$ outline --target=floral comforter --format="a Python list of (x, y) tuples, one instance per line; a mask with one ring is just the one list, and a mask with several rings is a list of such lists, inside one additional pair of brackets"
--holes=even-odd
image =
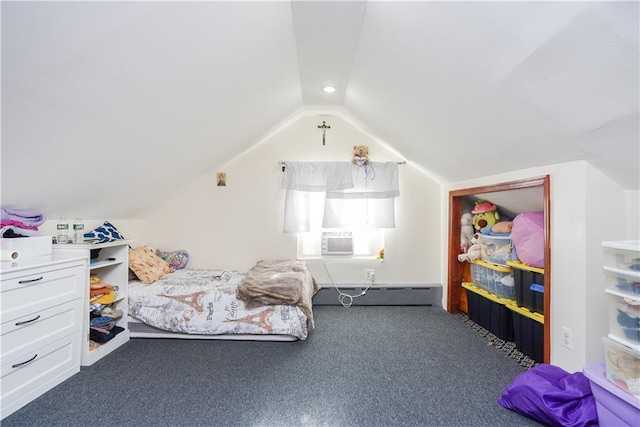
[(216, 335), (227, 334), (269, 335), (273, 334), (293, 336), (301, 340), (305, 340), (308, 334), (307, 317), (297, 305), (265, 305), (247, 308), (244, 302), (236, 296), (237, 288), (247, 272), (197, 269), (183, 269), (167, 275), (150, 285), (144, 285), (137, 281), (130, 281), (129, 286), (129, 314), (148, 325), (164, 330), (188, 334)]

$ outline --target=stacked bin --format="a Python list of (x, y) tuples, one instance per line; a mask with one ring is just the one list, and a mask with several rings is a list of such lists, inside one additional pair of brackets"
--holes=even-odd
[(513, 269), (514, 275), (516, 304), (520, 307), (525, 308), (534, 313), (544, 314), (544, 269), (530, 266), (518, 261), (508, 261), (508, 265)]
[(478, 259), (471, 262), (471, 277), (472, 283), (463, 283), (462, 285), (467, 291), (468, 310), (469, 318), (501, 339), (508, 341), (513, 340), (513, 326), (511, 313), (506, 304), (514, 303), (515, 292), (512, 269)]
[(472, 283), (462, 283), (462, 287), (467, 290), (468, 310), (469, 318), (476, 323), (495, 335), (500, 339), (507, 341), (513, 340), (514, 334), (511, 313), (507, 306), (512, 301), (503, 299), (476, 286)]
[(512, 268), (515, 285), (515, 302), (507, 306), (513, 313), (514, 328), (516, 348), (536, 361), (542, 363), (544, 356), (544, 269), (530, 266), (519, 261), (507, 261), (508, 266)]
[(472, 283), (480, 288), (501, 298), (514, 300), (516, 295), (513, 273), (511, 268), (486, 262), (481, 260), (473, 260), (471, 266)]
[(618, 241), (616, 242), (603, 242), (604, 263), (604, 275), (607, 287), (605, 291), (608, 300), (609, 334), (602, 339), (604, 348), (604, 363), (585, 366), (584, 373), (591, 382), (591, 387), (595, 397), (600, 425), (635, 425), (640, 418), (640, 241)]

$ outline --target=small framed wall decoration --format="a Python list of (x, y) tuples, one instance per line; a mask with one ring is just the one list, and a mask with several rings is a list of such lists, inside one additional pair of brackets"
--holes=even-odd
[(227, 176), (225, 172), (221, 172), (216, 174), (216, 178), (217, 186), (226, 186)]

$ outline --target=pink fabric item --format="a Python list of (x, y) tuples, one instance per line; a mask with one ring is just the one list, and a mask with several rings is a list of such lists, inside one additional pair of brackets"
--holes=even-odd
[(0, 222), (0, 228), (3, 228), (7, 226), (13, 226), (24, 229), (37, 231), (39, 227), (31, 226), (30, 226), (20, 221), (16, 220), (7, 219)]
[(534, 212), (524, 212), (518, 215), (514, 218), (511, 236), (517, 255), (518, 259), (527, 265), (540, 268), (544, 268), (544, 212), (540, 211)]

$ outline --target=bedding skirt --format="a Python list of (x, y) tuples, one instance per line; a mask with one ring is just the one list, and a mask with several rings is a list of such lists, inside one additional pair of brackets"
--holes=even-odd
[[(145, 285), (137, 281), (130, 281), (128, 290), (131, 337), (196, 338), (225, 339), (288, 340), (305, 340), (308, 334), (308, 316), (296, 305), (263, 305), (249, 308), (242, 299), (237, 298), (238, 286), (246, 276), (247, 272), (200, 269), (182, 269), (166, 275), (152, 284)], [(136, 322), (141, 322), (150, 327), (141, 328)], [(153, 333), (154, 328), (158, 334)]]

